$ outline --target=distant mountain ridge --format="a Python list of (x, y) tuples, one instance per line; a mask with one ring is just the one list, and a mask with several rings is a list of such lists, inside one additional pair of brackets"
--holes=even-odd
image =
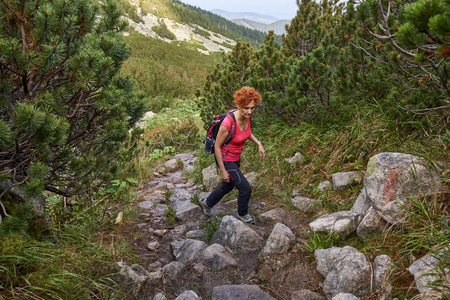
[(244, 19), (253, 21), (266, 24), (270, 24), (274, 22), (279, 21), (280, 19), (276, 17), (267, 15), (261, 15), (256, 13), (250, 12), (230, 12), (219, 9), (212, 9), (211, 12), (221, 16), (229, 20), (240, 19)]
[(273, 16), (265, 15), (261, 15), (256, 13), (248, 12), (230, 12), (218, 9), (213, 9), (211, 12), (219, 15), (235, 23), (236, 24), (244, 26), (248, 28), (267, 33), (272, 30), (275, 34), (280, 35), (286, 33), (285, 26), (290, 23), (290, 20), (283, 20)]
[(285, 26), (289, 24), (290, 24), (290, 20), (279, 20), (275, 22), (268, 24), (266, 24), (246, 19), (233, 19), (231, 21), (239, 25), (245, 26), (252, 29), (267, 33), (272, 30), (275, 34), (280, 35), (281, 35), (287, 32), (286, 31)]

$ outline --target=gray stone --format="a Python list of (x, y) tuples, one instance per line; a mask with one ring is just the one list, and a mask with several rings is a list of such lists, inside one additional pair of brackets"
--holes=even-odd
[(187, 228), (187, 226), (185, 225), (179, 225), (174, 227), (171, 231), (172, 234), (176, 236), (182, 235), (186, 232)]
[(192, 290), (188, 290), (179, 295), (175, 300), (196, 300), (200, 299), (197, 294), (193, 291)]
[(309, 211), (310, 210), (315, 206), (317, 205), (318, 201), (318, 200), (310, 198), (300, 196), (296, 196), (291, 199), (292, 204), (298, 209), (303, 212)]
[(340, 293), (338, 294), (331, 299), (333, 300), (359, 300), (359, 298), (354, 295), (350, 293)]
[(267, 293), (264, 292), (259, 286), (253, 285), (229, 285), (225, 286), (218, 286), (213, 289), (211, 300), (277, 300)]
[[(46, 213), (46, 199), (43, 195), (39, 195), (32, 197), (27, 196), (22, 186), (14, 186), (10, 188), (13, 183), (14, 182), (8, 181), (0, 182), (0, 193), (9, 188), (9, 192), (6, 192), (11, 194), (13, 198), (17, 199), (17, 203), (18, 202), (28, 203), (31, 207), (35, 216), (33, 217), (37, 220), (42, 220), (42, 228), (34, 228), (38, 230), (43, 230), (49, 227), (50, 223), (50, 217)], [(0, 223), (2, 222), (3, 210), (4, 209), (0, 208), (1, 213), (0, 214)], [(0, 199), (0, 201), (3, 200), (5, 199)], [(34, 223), (37, 224), (37, 222)]]
[(373, 262), (374, 284), (374, 288), (377, 292), (379, 300), (387, 300), (391, 299), (392, 286), (389, 279), (391, 274), (392, 264), (391, 258), (387, 255), (380, 255), (375, 258)]
[(147, 125), (147, 121), (154, 117), (156, 114), (150, 111), (147, 111), (142, 117), (135, 125), (138, 127), (143, 128)]
[(381, 233), (386, 229), (388, 225), (387, 223), (376, 210), (371, 207), (367, 212), (361, 222), (358, 226), (357, 230), (357, 234), (360, 239), (365, 242), (370, 240), (374, 236)]
[(193, 230), (186, 233), (186, 237), (192, 239), (194, 239), (202, 237), (206, 235), (206, 234), (205, 230), (201, 229), (196, 229), (198, 230)]
[(361, 219), (361, 214), (349, 211), (343, 211), (324, 215), (309, 224), (312, 231), (316, 232), (324, 232), (328, 233), (332, 231), (338, 234), (343, 237), (347, 236), (356, 230), (358, 226)]
[(370, 285), (372, 273), (370, 263), (365, 255), (359, 252), (352, 247), (346, 246), (340, 252), (338, 257), (333, 264), (323, 283), (323, 290), (329, 300), (340, 293), (350, 293), (358, 297), (364, 297), (369, 295), (371, 291), (371, 287)]
[(170, 159), (169, 161), (165, 162), (164, 167), (165, 165), (165, 167), (169, 172), (173, 172), (178, 170), (179, 168), (178, 161), (175, 159)]
[(163, 269), (164, 274), (166, 274), (170, 279), (175, 280), (184, 269), (186, 265), (180, 262), (174, 261), (164, 266)]
[(370, 200), (369, 202), (367, 199), (366, 194), (366, 190), (367, 189), (363, 188), (358, 196), (351, 209), (352, 212), (355, 212), (365, 215), (368, 210), (371, 206)]
[(331, 190), (333, 187), (332, 183), (329, 181), (325, 181), (321, 183), (320, 183), (318, 187), (316, 188), (320, 191), (323, 192), (327, 190)]
[(287, 215), (287, 211), (285, 209), (281, 208), (276, 208), (274, 209), (261, 214), (258, 219), (262, 222), (270, 222), (268, 223), (277, 222), (282, 222)]
[(163, 237), (167, 231), (168, 230), (163, 229), (165, 230), (154, 230), (153, 232), (155, 236), (159, 237)]
[(223, 246), (219, 244), (214, 244), (206, 248), (203, 252), (203, 259), (205, 263), (215, 270), (220, 270), (226, 267), (231, 266), (238, 266), (236, 261), (229, 252), (225, 250)]
[(165, 212), (168, 208), (168, 206), (164, 204), (158, 204), (155, 209), (154, 212), (155, 215), (158, 216), (164, 216)]
[(267, 240), (265, 245), (263, 249), (260, 254), (262, 256), (269, 256), (275, 254), (284, 253), (290, 250), (292, 246), (295, 241), (295, 236), (290, 228), (285, 225), (281, 223), (277, 223), (274, 227), (272, 232)]
[(182, 221), (186, 221), (195, 218), (201, 214), (201, 209), (199, 206), (192, 203), (188, 201), (186, 201), (180, 205), (176, 208), (175, 217), (180, 220)]
[(228, 216), (223, 217), (218, 229), (214, 234), (212, 238), (211, 243), (217, 243), (222, 245), (227, 246), (234, 251), (239, 252), (243, 252), (255, 250), (259, 248), (262, 244), (263, 240), (258, 234), (245, 224), (242, 221), (238, 220), (232, 216), (226, 215)]
[(153, 208), (154, 204), (154, 202), (152, 201), (143, 201), (138, 204), (138, 207), (143, 208), (141, 209), (149, 210)]
[(202, 252), (207, 248), (207, 244), (205, 242), (191, 239), (188, 239), (183, 241), (183, 242), (178, 249), (176, 253), (175, 257), (177, 261), (182, 263), (187, 264), (198, 260), (201, 259)]
[(339, 172), (332, 175), (333, 185), (334, 189), (339, 191), (344, 190), (348, 188), (353, 185), (361, 184), (363, 180), (364, 176), (364, 172), (362, 171), (352, 171), (348, 172)]
[(172, 251), (172, 252), (175, 258), (179, 253), (179, 250), (183, 244), (185, 240), (181, 240), (179, 241), (174, 241), (170, 243)]
[(448, 251), (441, 251), (433, 254), (432, 253), (428, 254), (412, 263), (408, 269), (408, 270), (414, 277), (416, 285), (420, 293), (424, 297), (429, 297), (425, 299), (440, 299), (437, 297), (442, 297), (441, 292), (433, 290), (431, 286), (437, 279), (441, 281), (440, 285), (446, 286), (450, 286), (450, 268), (445, 268), (443, 272), (438, 269), (438, 265), (444, 258), (443, 256), (447, 254), (448, 256)]
[(298, 164), (302, 164), (304, 160), (303, 155), (301, 153), (297, 152), (294, 156), (287, 158), (285, 158), (285, 161), (289, 163), (292, 166), (294, 166)]
[(390, 224), (404, 223), (406, 216), (404, 207), (410, 207), (410, 199), (435, 194), (439, 187), (438, 181), (439, 173), (429, 167), (426, 161), (418, 157), (401, 153), (381, 153), (370, 158), (364, 180), (364, 187), (367, 192), (367, 198), (375, 209), (380, 212), (382, 217)]
[(150, 242), (147, 247), (150, 251), (154, 251), (160, 247), (160, 244), (157, 242)]
[(117, 262), (116, 264), (119, 268), (118, 274), (114, 276), (116, 282), (120, 284), (120, 286), (124, 286), (134, 295), (138, 295), (147, 281), (148, 277), (148, 272), (146, 272), (144, 268), (136, 266), (136, 265), (129, 266), (124, 262)]
[(161, 271), (159, 270), (157, 270), (153, 272), (149, 272), (147, 277), (147, 281), (152, 284), (154, 284), (160, 281), (163, 275)]
[(217, 174), (217, 169), (215, 164), (214, 164), (202, 170), (203, 182), (203, 184), (206, 190), (211, 190), (218, 186), (222, 181), (220, 174)]
[(167, 300), (167, 297), (162, 293), (158, 293), (150, 300)]
[(326, 300), (326, 297), (322, 295), (312, 291), (308, 290), (302, 290), (294, 292), (291, 296), (291, 300)]
[[(338, 258), (342, 249), (343, 248), (337, 247), (330, 247), (332, 248), (324, 249), (316, 249), (314, 253), (314, 255), (316, 262), (316, 267), (318, 272), (319, 272), (325, 279), (328, 274), (333, 266), (334, 263)], [(357, 251), (356, 248), (355, 251)]]

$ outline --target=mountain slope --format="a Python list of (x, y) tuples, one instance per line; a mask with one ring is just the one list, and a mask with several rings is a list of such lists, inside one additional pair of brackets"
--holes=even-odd
[[(146, 29), (146, 35), (150, 34), (149, 29), (161, 37), (158, 31), (163, 31), (162, 36), (173, 40), (178, 39), (178, 35), (173, 36), (173, 29), (182, 24), (190, 27), (190, 31), (202, 35), (207, 38), (216, 34), (221, 35), (229, 40), (240, 40), (250, 43), (253, 47), (258, 48), (264, 41), (265, 35), (263, 32), (252, 30), (243, 26), (238, 25), (220, 16), (207, 11), (181, 2), (177, 0), (130, 0), (118, 0), (128, 19), (133, 21), (132, 27), (136, 28), (140, 31), (144, 26)], [(166, 23), (173, 23), (173, 28), (167, 32), (168, 36), (164, 34)], [(146, 20), (146, 16), (153, 21)], [(223, 46), (230, 48), (228, 44)], [(157, 19), (158, 24), (154, 23)], [(225, 40), (221, 37), (220, 39)]]
[(145, 14), (147, 15), (142, 14), (141, 9), (137, 7), (137, 14), (141, 20), (141, 22), (136, 22), (128, 18), (129, 26), (136, 31), (146, 36), (161, 39), (167, 42), (186, 42), (190, 43), (199, 51), (205, 54), (218, 51), (222, 51), (226, 52), (231, 51), (232, 47), (236, 44), (235, 41), (222, 35), (205, 29), (199, 26), (194, 26), (176, 22), (176, 21), (166, 18), (159, 18), (151, 13)]

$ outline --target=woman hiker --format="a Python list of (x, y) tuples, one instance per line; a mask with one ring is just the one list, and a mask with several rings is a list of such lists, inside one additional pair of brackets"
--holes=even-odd
[(238, 191), (238, 216), (243, 222), (254, 224), (254, 219), (248, 212), (248, 205), (251, 194), (251, 188), (249, 183), (240, 170), (240, 157), (247, 139), (249, 139), (258, 146), (258, 150), (260, 157), (265, 158), (265, 150), (261, 143), (251, 132), (251, 117), (256, 105), (261, 102), (261, 96), (254, 88), (246, 86), (238, 90), (234, 95), (234, 102), (237, 108), (233, 113), (236, 121), (235, 134), (231, 141), (225, 147), (223, 144), (230, 131), (234, 121), (230, 115), (225, 118), (222, 122), (218, 133), (214, 147), (214, 153), (220, 172), (222, 181), (208, 197), (199, 200), (199, 204), (205, 217), (208, 218), (212, 217), (211, 208), (214, 206), (228, 193), (235, 187)]

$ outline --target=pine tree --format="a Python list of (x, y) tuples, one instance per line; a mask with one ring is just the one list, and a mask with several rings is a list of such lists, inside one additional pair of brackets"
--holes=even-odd
[(284, 103), (285, 112), (303, 120), (312, 115), (316, 120), (318, 112), (324, 117), (332, 112), (332, 96), (335, 90), (335, 79), (338, 62), (338, 54), (341, 48), (345, 47), (346, 43), (343, 34), (343, 6), (336, 1), (323, 0), (319, 3), (307, 0), (298, 2), (299, 7), (298, 14), (292, 21), (288, 29), (288, 34), (284, 36), (283, 50), (288, 55), (295, 57), (292, 62), (288, 78), (289, 79), (287, 96)]
[(213, 71), (207, 75), (202, 97), (201, 114), (206, 127), (215, 115), (220, 112), (229, 110), (234, 107), (233, 98), (234, 92), (243, 86), (250, 84), (250, 79), (252, 75), (252, 69), (256, 63), (254, 59), (254, 51), (249, 44), (238, 40), (232, 51), (224, 56), (222, 65), (217, 65)]
[(122, 63), (130, 56), (130, 48), (126, 45), (120, 32), (126, 27), (113, 1), (104, 1), (101, 6), (94, 5), (88, 0), (22, 0), (9, 0), (0, 2), (0, 181), (7, 181), (10, 187), (22, 185), (29, 196), (37, 195), (45, 190), (68, 196), (92, 189), (110, 178), (112, 173), (118, 171), (118, 158), (122, 143), (127, 137), (128, 130), (142, 114), (144, 109), (143, 95), (136, 92), (131, 77), (120, 73)]
[(361, 3), (357, 8), (357, 13), (362, 27), (370, 37), (355, 40), (355, 44), (362, 52), (368, 61), (372, 62), (385, 83), (384, 88), (388, 104), (402, 108), (404, 112), (419, 115), (427, 114), (433, 118), (434, 124), (442, 128), (450, 123), (450, 104), (449, 73), (450, 41), (449, 37), (450, 29), (450, 9), (447, 0), (428, 0), (388, 2), (380, 0), (369, 0)]
[(270, 114), (277, 114), (283, 112), (283, 108), (280, 105), (280, 99), (285, 98), (287, 89), (288, 79), (289, 61), (281, 50), (280, 45), (275, 40), (275, 35), (273, 31), (270, 31), (266, 36), (265, 40), (258, 51), (256, 51), (254, 57), (255, 63), (252, 69), (252, 76), (250, 82), (251, 86), (258, 90), (264, 100), (264, 108), (270, 111)]

